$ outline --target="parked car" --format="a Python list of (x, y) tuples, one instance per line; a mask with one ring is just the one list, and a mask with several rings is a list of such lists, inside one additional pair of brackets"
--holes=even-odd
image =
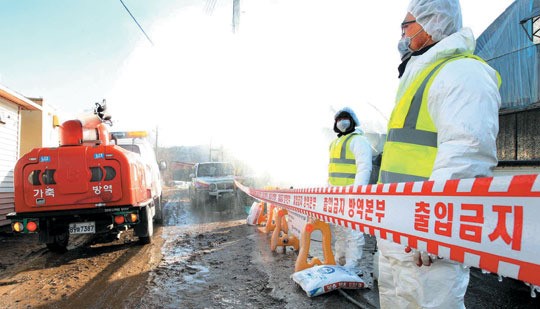
[(190, 176), (192, 181), (189, 187), (189, 194), (192, 204), (196, 206), (202, 203), (203, 205), (213, 199), (217, 201), (225, 195), (232, 195), (234, 198), (236, 190), (234, 182), (234, 167), (231, 163), (225, 162), (203, 162), (194, 164), (193, 172)]

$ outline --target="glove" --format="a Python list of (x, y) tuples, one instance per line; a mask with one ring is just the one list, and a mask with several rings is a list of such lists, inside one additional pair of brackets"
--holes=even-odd
[(413, 252), (413, 260), (418, 267), (425, 266), (429, 266), (437, 259), (441, 259), (441, 258), (435, 255), (429, 253), (425, 251), (421, 251), (415, 250), (408, 246), (405, 248), (405, 252), (408, 253)]

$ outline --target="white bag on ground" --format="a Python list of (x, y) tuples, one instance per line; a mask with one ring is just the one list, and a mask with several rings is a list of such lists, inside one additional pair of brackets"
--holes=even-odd
[(247, 224), (250, 225), (257, 225), (257, 223), (262, 207), (260, 207), (259, 202), (254, 202), (251, 207), (250, 210), (249, 214), (247, 218)]
[(294, 281), (299, 284), (309, 297), (311, 297), (326, 293), (338, 289), (357, 289), (366, 287), (364, 281), (357, 275), (344, 267), (336, 265), (320, 265), (296, 272), (291, 276)]

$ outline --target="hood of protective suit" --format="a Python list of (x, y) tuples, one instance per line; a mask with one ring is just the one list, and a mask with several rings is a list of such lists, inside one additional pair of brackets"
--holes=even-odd
[(334, 116), (334, 120), (337, 120), (337, 118), (341, 113), (345, 113), (344, 112), (349, 114), (354, 122), (355, 122), (355, 126), (360, 126), (360, 122), (354, 111), (349, 107), (345, 107), (336, 112), (336, 113)]
[(462, 28), (462, 15), (459, 0), (411, 0), (407, 10), (415, 17), (418, 24), (420, 24), (427, 33), (432, 37), (433, 41), (437, 42), (458, 31)]
[(337, 120), (337, 117), (342, 113), (346, 113), (350, 115), (351, 115), (352, 120), (354, 120), (354, 126), (356, 127), (360, 125), (360, 122), (356, 116), (356, 115), (352, 109), (353, 108), (347, 107), (345, 107), (339, 110), (338, 110), (334, 116), (334, 120)]
[[(360, 125), (358, 118), (352, 109), (348, 107), (345, 107), (341, 109), (334, 115), (334, 124), (333, 129), (336, 134), (337, 132), (337, 136), (340, 137), (344, 135), (347, 135), (355, 131), (355, 128)], [(346, 131), (343, 132), (337, 128), (337, 121), (340, 116), (343, 117), (343, 114), (346, 114), (350, 120), (352, 120), (350, 125)]]

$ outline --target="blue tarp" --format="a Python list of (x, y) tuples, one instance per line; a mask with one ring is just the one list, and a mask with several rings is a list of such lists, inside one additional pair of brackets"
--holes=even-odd
[(481, 34), (477, 41), (476, 54), (484, 59), (500, 73), (502, 80), (501, 91), (502, 101), (501, 110), (520, 110), (529, 108), (536, 104), (540, 104), (540, 44), (534, 44), (527, 34), (531, 35), (535, 13), (540, 10), (540, 0), (516, 0)]

